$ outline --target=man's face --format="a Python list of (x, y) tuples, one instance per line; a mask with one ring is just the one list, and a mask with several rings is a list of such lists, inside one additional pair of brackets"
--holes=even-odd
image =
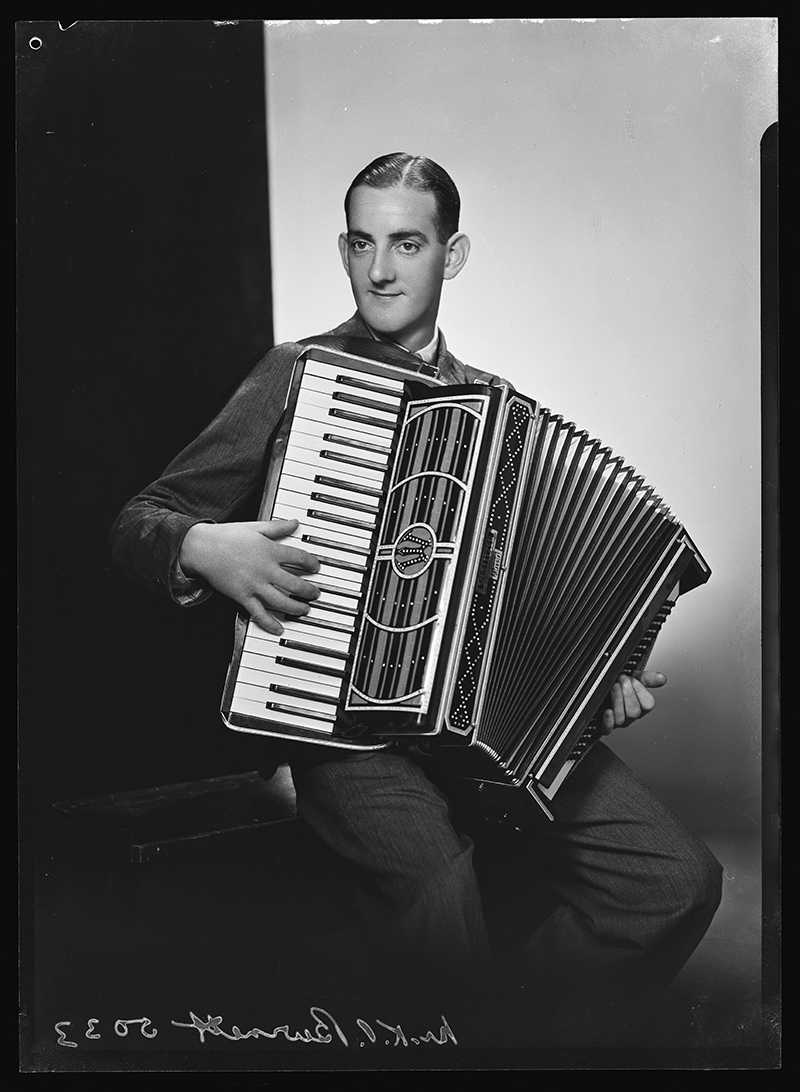
[(462, 234), (455, 235), (446, 243), (438, 242), (434, 219), (437, 205), (432, 194), (399, 185), (384, 190), (360, 185), (350, 195), (348, 231), (339, 238), (340, 252), (361, 316), (377, 335), (414, 351), (427, 345), (434, 336), (443, 280), (454, 277), (466, 260), (468, 242)]

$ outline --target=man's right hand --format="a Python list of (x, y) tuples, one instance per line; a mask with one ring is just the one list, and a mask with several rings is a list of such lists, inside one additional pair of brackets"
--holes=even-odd
[(319, 562), (312, 554), (292, 546), (283, 545), (280, 540), (294, 533), (298, 526), (298, 520), (274, 520), (256, 522), (223, 524), (201, 523), (193, 525), (184, 538), (179, 559), (182, 570), (188, 576), (201, 578), (218, 591), (237, 602), (263, 630), (278, 636), (284, 629), (270, 611), (278, 611), (301, 617), (308, 612), (307, 602), (317, 598), (320, 589), (296, 574), (295, 570), (312, 575), (319, 570)]

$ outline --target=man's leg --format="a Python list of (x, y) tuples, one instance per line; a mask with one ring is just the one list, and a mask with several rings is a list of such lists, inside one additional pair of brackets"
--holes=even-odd
[(720, 902), (722, 868), (705, 846), (632, 773), (604, 744), (598, 744), (588, 752), (558, 793), (553, 804), (556, 822), (531, 839), (529, 863), (555, 890), (564, 902), (539, 928), (520, 954), (520, 972), (564, 992), (624, 996), (667, 987), (702, 939)]
[(362, 920), (376, 945), (401, 962), (407, 972), (428, 988), (446, 986), (446, 992), (470, 991), (490, 968), (490, 953), (472, 860), (473, 842), (452, 827), (448, 801), (412, 760), (401, 754), (377, 752), (293, 770), (299, 814), (330, 847), (361, 870), (358, 898)]

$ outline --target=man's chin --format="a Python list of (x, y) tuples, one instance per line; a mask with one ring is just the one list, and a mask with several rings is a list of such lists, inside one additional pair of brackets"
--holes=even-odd
[(382, 340), (403, 344), (403, 339), (406, 333), (406, 328), (395, 323), (388, 321), (385, 316), (376, 316), (362, 313), (362, 316), (373, 333)]
[(407, 348), (413, 343), (426, 344), (433, 335), (432, 333), (425, 339), (424, 331), (418, 319), (409, 323), (407, 314), (400, 314), (402, 301), (397, 299), (386, 306), (367, 300), (358, 308), (362, 318), (375, 336), (382, 340), (400, 345)]

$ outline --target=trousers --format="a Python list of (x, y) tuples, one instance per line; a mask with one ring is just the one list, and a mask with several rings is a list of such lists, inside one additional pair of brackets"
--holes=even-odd
[[(556, 821), (524, 835), (511, 831), (504, 847), (515, 879), (521, 884), (532, 877), (546, 885), (553, 897), (553, 910), (523, 937), (510, 957), (516, 973), (549, 990), (605, 993), (666, 989), (707, 931), (721, 897), (721, 867), (707, 847), (602, 743), (594, 745), (557, 793), (553, 808)], [(499, 943), (490, 939), (474, 857), (475, 840), (460, 828), (449, 800), (408, 753), (376, 752), (293, 770), (299, 814), (333, 850), (357, 867), (359, 912), (367, 932), (380, 949), (405, 962), (419, 982), (430, 988), (443, 981), (465, 989), (497, 973)]]

